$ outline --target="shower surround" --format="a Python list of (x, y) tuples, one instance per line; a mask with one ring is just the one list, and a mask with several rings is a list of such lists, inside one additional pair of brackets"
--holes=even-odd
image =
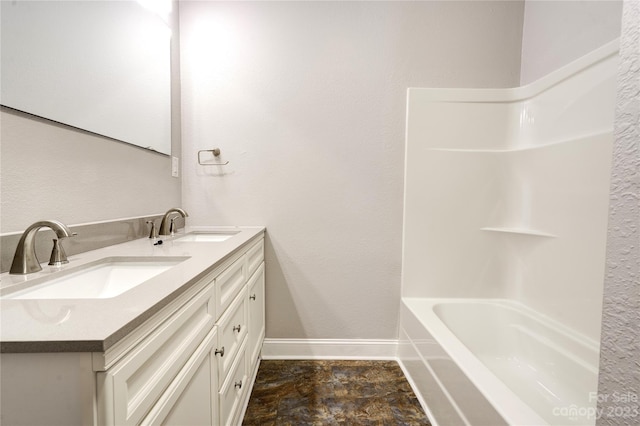
[[(477, 424), (481, 421), (526, 424), (582, 424), (595, 422), (596, 399), (598, 360), (605, 254), (618, 49), (614, 41), (531, 84), (513, 89), (409, 89), (407, 127), (400, 357), (427, 407), (436, 407), (430, 418), (443, 423)], [(559, 372), (565, 362), (585, 371), (579, 379)], [(491, 309), (462, 305), (449, 315), (451, 299), (500, 308)], [(481, 345), (460, 336), (503, 340), (495, 342), (505, 351), (495, 351), (496, 345)], [(480, 395), (485, 403), (469, 404), (468, 399)]]

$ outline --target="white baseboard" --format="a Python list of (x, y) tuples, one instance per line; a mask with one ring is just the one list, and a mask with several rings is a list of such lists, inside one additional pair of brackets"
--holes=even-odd
[(262, 359), (349, 359), (372, 360), (397, 360), (397, 347), (398, 341), (394, 339), (384, 340), (350, 339), (278, 339), (268, 338), (263, 341)]

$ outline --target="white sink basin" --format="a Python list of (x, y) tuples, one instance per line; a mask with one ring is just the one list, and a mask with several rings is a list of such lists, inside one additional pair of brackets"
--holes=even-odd
[(142, 258), (120, 257), (110, 257), (93, 262), (83, 266), (55, 274), (51, 277), (35, 279), (27, 288), (12, 292), (2, 296), (3, 299), (101, 299), (112, 298), (121, 294), (184, 261), (189, 257)]
[(185, 236), (177, 238), (175, 242), (221, 242), (227, 240), (235, 235), (240, 231), (210, 231), (206, 232), (193, 232), (185, 235)]

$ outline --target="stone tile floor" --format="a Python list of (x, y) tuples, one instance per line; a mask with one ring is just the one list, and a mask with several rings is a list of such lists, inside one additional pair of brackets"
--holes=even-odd
[(398, 364), (391, 361), (262, 360), (243, 422), (245, 426), (288, 425), (431, 425)]

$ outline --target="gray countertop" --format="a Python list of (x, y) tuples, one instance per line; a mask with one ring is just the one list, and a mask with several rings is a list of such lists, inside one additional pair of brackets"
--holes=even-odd
[(0, 299), (0, 352), (103, 352), (129, 333), (241, 248), (264, 232), (265, 227), (235, 227), (231, 228), (193, 227), (186, 232), (211, 230), (218, 231), (236, 230), (240, 232), (223, 242), (178, 242), (179, 236), (162, 238), (164, 244), (154, 246), (151, 240), (145, 238), (79, 254), (69, 257), (70, 263), (61, 268), (52, 268), (43, 263), (43, 271), (24, 276), (4, 274), (0, 275), (0, 287), (4, 293), (16, 286), (22, 287), (28, 282), (70, 268), (74, 268), (107, 257), (121, 256), (178, 257), (189, 257), (185, 261), (131, 289), (113, 298), (101, 299)]

